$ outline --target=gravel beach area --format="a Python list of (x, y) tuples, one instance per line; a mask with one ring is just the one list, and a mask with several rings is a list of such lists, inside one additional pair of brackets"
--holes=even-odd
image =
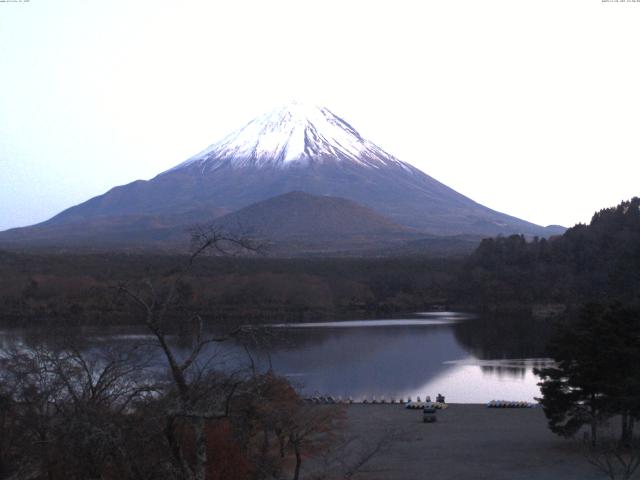
[(493, 409), (483, 405), (454, 404), (437, 413), (437, 422), (429, 424), (422, 423), (422, 410), (409, 410), (397, 405), (366, 405), (354, 404), (347, 408), (348, 434), (367, 439), (376, 439), (394, 431), (394, 440), (366, 465), (367, 471), (355, 477), (376, 480), (474, 479), (513, 480), (582, 480), (607, 478), (586, 461), (580, 441), (562, 439), (549, 431), (542, 408)]

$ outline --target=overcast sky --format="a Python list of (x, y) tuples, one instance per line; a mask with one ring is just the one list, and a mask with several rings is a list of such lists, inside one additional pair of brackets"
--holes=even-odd
[(293, 98), (329, 107), (383, 149), (486, 206), (543, 225), (588, 222), (594, 211), (640, 194), (640, 3), (578, 0), (332, 1), (101, 1), (32, 0), (20, 2), (0, 1), (0, 230), (35, 223), (122, 183), (150, 178), (180, 162), (259, 115)]

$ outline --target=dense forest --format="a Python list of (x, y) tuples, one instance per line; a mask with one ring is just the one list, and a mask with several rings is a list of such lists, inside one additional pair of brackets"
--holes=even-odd
[[(362, 318), (392, 315), (432, 308), (448, 307), (487, 311), (548, 311), (571, 309), (588, 301), (609, 301), (636, 302), (640, 293), (640, 199), (633, 199), (597, 212), (589, 225), (577, 224), (563, 235), (546, 239), (528, 239), (518, 235), (485, 239), (469, 257), (431, 257), (426, 250), (422, 255), (349, 258), (278, 258), (257, 256), (201, 257), (180, 283), (182, 301), (209, 321), (296, 321), (333, 318)], [(137, 322), (117, 292), (119, 284), (133, 285), (151, 281), (161, 284), (173, 278), (178, 267), (188, 260), (188, 256), (111, 253), (107, 254), (0, 252), (0, 312), (4, 323), (124, 324)]]
[(594, 215), (589, 225), (579, 224), (568, 230), (563, 236), (527, 241), (521, 236), (502, 237), (483, 240), (478, 248), (470, 257), (462, 269), (466, 281), (459, 281), (454, 292), (448, 292), (456, 298), (463, 298), (471, 304), (497, 308), (512, 305), (530, 305), (538, 303), (554, 303), (572, 307), (591, 301), (632, 303), (638, 300), (640, 292), (640, 198), (634, 198), (615, 207), (601, 210)]
[[(248, 319), (254, 322), (281, 320), (294, 321), (347, 317), (372, 317), (422, 309), (426, 306), (444, 304), (447, 285), (452, 282), (461, 260), (416, 256), (396, 258), (284, 259), (253, 257), (202, 257), (181, 281), (182, 300), (209, 321), (221, 322)], [(150, 280), (159, 283), (170, 281), (176, 269), (187, 261), (187, 257), (162, 255), (92, 254), (43, 254), (3, 252), (0, 256), (0, 310), (5, 323), (39, 322), (109, 324), (137, 322), (118, 294), (116, 287), (123, 283), (134, 285)]]

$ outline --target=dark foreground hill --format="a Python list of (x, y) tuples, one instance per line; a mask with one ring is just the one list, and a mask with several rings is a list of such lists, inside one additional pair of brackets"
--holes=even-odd
[(412, 228), (404, 227), (364, 206), (343, 198), (313, 195), (302, 192), (291, 192), (249, 206), (224, 216), (213, 223), (216, 229), (254, 238), (269, 245), (271, 249), (281, 253), (297, 253), (380, 250), (394, 246), (401, 247), (409, 241), (426, 236)]

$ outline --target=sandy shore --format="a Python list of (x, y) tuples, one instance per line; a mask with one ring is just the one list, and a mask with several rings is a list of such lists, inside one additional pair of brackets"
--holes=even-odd
[(437, 423), (422, 424), (422, 410), (406, 410), (399, 405), (352, 405), (348, 407), (348, 434), (368, 439), (378, 438), (388, 432), (396, 432), (397, 438), (391, 443), (366, 466), (370, 471), (355, 477), (375, 480), (475, 479), (510, 480), (585, 480), (606, 478), (585, 460), (580, 442), (563, 439), (549, 432), (542, 409), (490, 409), (483, 405), (454, 404), (437, 413)]

